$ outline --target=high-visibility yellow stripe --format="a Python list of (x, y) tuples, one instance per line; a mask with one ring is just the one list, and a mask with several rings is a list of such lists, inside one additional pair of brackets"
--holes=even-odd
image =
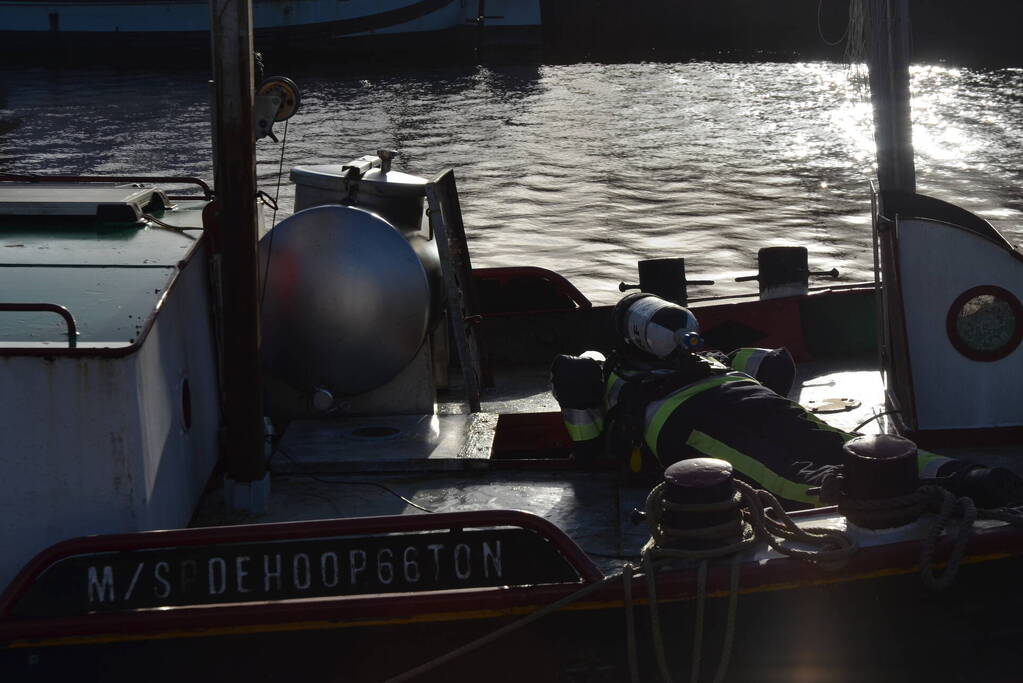
[(732, 362), (732, 367), (737, 370), (741, 371), (745, 371), (750, 358), (759, 349), (749, 348), (745, 348), (738, 351)]
[(605, 385), (604, 400), (604, 405), (606, 411), (613, 407), (610, 399), (617, 383), (622, 382), (622, 378), (612, 372), (608, 377)]
[(952, 462), (951, 458), (943, 456), (923, 450), (918, 449), (917, 454), (917, 459), (918, 475), (923, 478), (932, 478), (937, 476), (937, 473), (941, 466), (948, 462)]
[(596, 408), (584, 409), (564, 408), (562, 412), (563, 421), (572, 440), (577, 442), (590, 440), (598, 437), (603, 430), (604, 421), (602, 411)]
[(701, 382), (686, 387), (674, 394), (668, 396), (657, 410), (646, 430), (645, 436), (648, 447), (654, 455), (658, 455), (657, 442), (661, 429), (674, 410), (687, 400), (698, 394), (715, 387), (720, 386), (726, 383), (739, 381), (756, 383), (753, 379), (746, 376), (724, 375), (709, 378)]
[(802, 412), (800, 417), (808, 421), (825, 430), (834, 432), (840, 435), (845, 443), (846, 442), (856, 437), (857, 435), (845, 431), (828, 423), (809, 411), (804, 407), (797, 403), (793, 402)]
[(693, 430), (687, 441), (687, 445), (707, 456), (727, 461), (739, 472), (756, 482), (766, 490), (784, 499), (816, 505), (820, 504), (819, 499), (806, 493), (810, 486), (806, 484), (799, 484), (786, 479), (769, 469), (762, 463), (746, 455), (698, 430)]
[(598, 437), (603, 429), (603, 420), (602, 419), (586, 424), (575, 424), (565, 421), (565, 425), (571, 439), (576, 442), (590, 440)]

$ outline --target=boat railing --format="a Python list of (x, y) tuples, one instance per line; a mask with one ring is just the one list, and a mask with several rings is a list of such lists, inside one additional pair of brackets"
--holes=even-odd
[(68, 339), (68, 348), (76, 348), (77, 344), (78, 329), (75, 319), (69, 310), (65, 307), (57, 304), (49, 303), (0, 303), (0, 312), (52, 312), (62, 317), (66, 323)]
[[(48, 183), (140, 183), (194, 185), (202, 189), (203, 199), (210, 200), (214, 195), (213, 191), (207, 183), (201, 179), (187, 176), (95, 176), (61, 175), (19, 174), (0, 173), (0, 181), (7, 181), (29, 183), (43, 182)], [(185, 200), (198, 198), (191, 195), (168, 195), (168, 199), (175, 200)]]

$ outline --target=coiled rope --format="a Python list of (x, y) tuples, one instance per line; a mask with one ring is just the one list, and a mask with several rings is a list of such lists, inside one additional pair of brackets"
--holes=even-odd
[[(839, 530), (800, 528), (789, 517), (773, 495), (736, 481), (737, 492), (730, 500), (718, 503), (681, 505), (664, 500), (664, 484), (657, 485), (648, 496), (645, 505), (651, 530), (651, 538), (642, 550), (640, 567), (628, 563), (622, 571), (586, 585), (566, 596), (490, 633), (410, 670), (387, 679), (383, 683), (404, 683), (474, 650), (480, 648), (582, 599), (619, 580), (624, 580), (623, 594), (630, 678), (635, 683), (639, 681), (638, 650), (636, 641), (632, 581), (640, 576), (646, 580), (655, 654), (661, 677), (665, 683), (671, 683), (657, 608), (657, 571), (676, 564), (682, 560), (698, 560), (697, 577), (696, 626), (692, 651), (691, 680), (698, 681), (701, 666), (708, 563), (711, 559), (731, 557), (731, 573), (726, 631), (714, 682), (719, 683), (727, 672), (733, 647), (742, 551), (750, 548), (762, 540), (782, 554), (811, 562), (825, 569), (840, 569), (857, 549), (856, 542)], [(741, 507), (741, 516), (737, 521), (702, 529), (677, 529), (663, 524), (663, 512), (719, 512)], [(721, 546), (703, 550), (685, 550), (663, 546), (666, 539), (681, 539), (723, 541)], [(783, 545), (786, 540), (819, 546), (819, 550), (802, 550)]]
[[(741, 552), (762, 541), (781, 554), (810, 562), (826, 570), (836, 570), (844, 567), (858, 548), (856, 541), (839, 530), (800, 527), (789, 517), (775, 497), (767, 491), (759, 490), (735, 480), (736, 491), (732, 498), (722, 502), (703, 504), (677, 504), (664, 499), (666, 484), (662, 482), (648, 494), (645, 507), (652, 537), (643, 548), (641, 564), (647, 585), (653, 645), (662, 683), (673, 683), (668, 667), (658, 609), (656, 575), (659, 569), (681, 561), (698, 561), (695, 622), (691, 659), (690, 682), (699, 681), (702, 659), (707, 570), (710, 559), (731, 557), (731, 570), (725, 631), (721, 653), (713, 682), (720, 683), (726, 675), (732, 652), (737, 608)], [(677, 529), (664, 524), (664, 512), (691, 513), (722, 512), (738, 508), (742, 513), (735, 520), (703, 529)], [(638, 683), (638, 657), (635, 639), (631, 583), (635, 569), (626, 567), (624, 576), (627, 645), (631, 681)], [(721, 545), (707, 549), (679, 549), (670, 546), (684, 540), (720, 541)], [(812, 551), (786, 545), (786, 541), (816, 546)]]
[[(921, 541), (920, 560), (920, 577), (925, 586), (934, 591), (942, 591), (951, 586), (957, 574), (977, 519), (999, 521), (1023, 527), (1023, 513), (1011, 508), (978, 509), (971, 498), (958, 497), (946, 489), (933, 485), (926, 485), (905, 496), (873, 500), (856, 500), (840, 498), (838, 510), (847, 516), (852, 514), (857, 520), (868, 523), (872, 527), (894, 526), (905, 523), (906, 519), (919, 520), (929, 513), (934, 515)], [(955, 525), (952, 547), (946, 560), (946, 568), (939, 576), (935, 572), (935, 555), (938, 542), (951, 523)]]
[[(651, 528), (651, 539), (644, 551), (656, 549), (660, 557), (699, 559), (718, 557), (740, 551), (757, 540), (762, 540), (780, 554), (804, 560), (826, 569), (842, 569), (858, 548), (857, 542), (841, 530), (798, 526), (784, 510), (774, 495), (767, 491), (755, 489), (741, 481), (734, 481), (738, 493), (732, 501), (707, 505), (695, 504), (681, 505), (664, 501), (665, 484), (661, 483), (652, 490), (647, 499), (646, 506), (647, 518)], [(738, 505), (739, 500), (744, 507), (742, 539), (734, 543), (710, 550), (677, 550), (665, 548), (665, 541), (672, 538), (713, 538), (713, 532), (706, 530), (682, 530), (666, 528), (663, 522), (663, 512), (667, 510), (678, 512), (706, 512), (719, 511)], [(812, 550), (805, 550), (786, 545), (785, 541), (796, 542), (818, 547)], [(748, 532), (744, 525), (751, 527)]]
[[(725, 634), (714, 682), (719, 683), (725, 678), (733, 649), (739, 585), (741, 552), (762, 541), (783, 555), (810, 562), (828, 571), (843, 568), (858, 549), (855, 539), (838, 530), (797, 526), (772, 494), (736, 481), (737, 492), (730, 500), (718, 503), (681, 505), (664, 500), (665, 484), (658, 485), (647, 497), (646, 509), (652, 537), (642, 550), (640, 567), (628, 563), (621, 572), (609, 575), (484, 636), (402, 674), (388, 679), (384, 683), (404, 683), (580, 600), (622, 579), (630, 681), (640, 682), (632, 584), (639, 576), (646, 580), (654, 649), (663, 683), (671, 683), (659, 621), (656, 573), (681, 561), (698, 561), (696, 608), (690, 679), (697, 682), (701, 670), (708, 561), (731, 556), (731, 573)], [(931, 589), (943, 590), (954, 582), (976, 519), (993, 520), (1023, 527), (1023, 510), (1009, 508), (977, 509), (970, 498), (958, 497), (941, 487), (928, 485), (906, 496), (876, 500), (841, 500), (839, 508), (863, 517), (874, 515), (874, 521), (936, 512), (921, 544), (920, 578)], [(740, 520), (703, 529), (677, 529), (663, 524), (664, 511), (701, 513), (726, 511), (741, 506)], [(939, 576), (934, 573), (934, 556), (938, 541), (951, 522), (958, 526), (944, 573)], [(722, 541), (722, 545), (710, 549), (686, 550), (664, 546), (673, 539)], [(812, 550), (790, 547), (791, 541), (817, 547)], [(837, 482), (824, 482), (828, 489)]]

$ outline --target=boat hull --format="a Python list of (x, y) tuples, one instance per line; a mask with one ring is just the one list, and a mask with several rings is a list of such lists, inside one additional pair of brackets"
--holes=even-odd
[[(963, 568), (957, 587), (947, 594), (929, 594), (912, 573), (743, 593), (737, 603), (735, 643), (727, 680), (904, 681), (1000, 681), (1023, 668), (1016, 644), (1023, 630), (1011, 616), (1020, 608), (1018, 595), (1001, 590), (1019, 573), (1020, 563), (1015, 559), (984, 562)], [(516, 620), (531, 610), (517, 595), (505, 599), (443, 596), (417, 601), (414, 612), (379, 605), (356, 620), (314, 604), (292, 606), (290, 619), (275, 621), (253, 618), (191, 617), (192, 625), (168, 614), (160, 628), (135, 615), (122, 620), (116, 631), (88, 636), (43, 638), (0, 652), (0, 665), (16, 679), (57, 680), (74, 675), (76, 680), (137, 680), (141, 670), (148, 680), (235, 680), (247, 676), (284, 680), (298, 668), (312, 680), (380, 681), (414, 668)], [(624, 609), (618, 588), (574, 609), (554, 614), (414, 679), (424, 681), (465, 681), (486, 679), (496, 681), (628, 681)], [(692, 598), (675, 596), (661, 604), (659, 616), (670, 668), (676, 680), (689, 674), (696, 610)], [(719, 590), (707, 601), (702, 656), (704, 677), (710, 677), (719, 663), (728, 601)], [(658, 680), (647, 603), (641, 593), (635, 613), (641, 680)], [(550, 599), (558, 590), (537, 588), (532, 592)]]
[[(634, 614), (640, 680), (658, 680), (646, 581), (634, 581), (628, 601), (620, 578), (605, 581), (565, 537), (546, 521), (521, 513), (491, 511), (442, 515), (386, 517), (100, 537), (69, 541), (38, 556), (0, 603), (0, 665), (16, 679), (57, 680), (73, 673), (76, 680), (137, 680), (141, 670), (148, 680), (235, 680), (247, 675), (276, 681), (299, 669), (312, 680), (381, 681), (418, 667), (573, 594), (586, 584), (602, 581), (597, 591), (424, 673), (422, 681), (479, 681), (482, 672), (491, 681), (627, 681), (626, 614)], [(987, 523), (975, 530), (955, 583), (946, 592), (930, 592), (919, 579), (919, 530), (856, 533), (864, 546), (842, 571), (828, 572), (798, 560), (759, 550), (741, 563), (729, 680), (902, 681), (1005, 681), (1023, 669), (1023, 655), (1016, 646), (1023, 631), (1016, 616), (1023, 600), (1014, 586), (1021, 567), (1023, 535), (1014, 528)], [(350, 595), (76, 613), (73, 592), (63, 601), (45, 584), (46, 572), (61, 560), (76, 562), (94, 552), (122, 547), (145, 553), (219, 541), (274, 544), (275, 552), (289, 553), (281, 544), (309, 541), (337, 543), (346, 537), (365, 544), (380, 528), (441, 532), (450, 527), (506, 527), (513, 525), (543, 536), (579, 573), (579, 579), (520, 585), (481, 585), (476, 588)], [(691, 670), (699, 588), (696, 568), (684, 565), (658, 574), (657, 597), (660, 632), (674, 677)], [(717, 667), (728, 620), (731, 565), (718, 561), (707, 572), (701, 656), (705, 678)], [(826, 509), (795, 514), (800, 523), (829, 523), (837, 518)], [(110, 601), (149, 585), (135, 578), (126, 590), (110, 588)], [(254, 567), (227, 578), (260, 582)], [(64, 608), (71, 616), (26, 616)], [(946, 558), (951, 542), (939, 543), (936, 558)], [(45, 598), (42, 609), (31, 606), (33, 591)]]
[[(254, 38), (256, 49), (278, 53), (319, 54), (329, 55), (358, 53), (369, 49), (405, 51), (428, 47), (433, 54), (483, 46), (526, 45), (540, 42), (540, 10), (538, 1), (493, 3), (510, 9), (478, 24), (475, 3), (462, 0), (357, 0), (343, 3), (321, 0), (289, 0), (274, 2), (257, 0), (253, 5)], [(37, 2), (0, 2), (0, 13), (7, 19), (0, 33), (0, 53), (37, 60), (40, 54), (59, 59), (130, 53), (132, 62), (171, 49), (178, 55), (206, 55), (209, 47), (209, 3), (192, 0), (164, 0), (144, 3), (107, 1), (59, 3)]]

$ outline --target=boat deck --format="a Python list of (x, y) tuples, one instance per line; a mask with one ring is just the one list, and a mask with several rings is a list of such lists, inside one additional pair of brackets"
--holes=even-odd
[[(558, 408), (548, 388), (546, 368), (532, 368), (496, 377), (497, 389), (485, 389), (481, 414), (467, 415), (463, 404), (454, 400), (440, 405), (437, 416), (401, 416), (294, 422), (284, 433), (271, 461), (272, 479), (268, 514), (256, 516), (225, 513), (222, 490), (218, 485), (208, 492), (192, 526), (205, 526), (421, 513), (514, 508), (539, 515), (565, 531), (606, 572), (637, 556), (648, 537), (647, 526), (630, 521), (634, 510), (642, 507), (653, 482), (626, 479), (611, 462), (602, 468), (584, 470), (564, 458), (506, 459), (491, 457), (494, 432), (499, 416), (545, 413), (555, 419)], [(883, 388), (880, 373), (867, 362), (851, 363), (814, 362), (802, 365), (790, 398), (806, 406), (845, 399), (848, 409), (819, 415), (832, 425), (850, 431), (883, 411)], [(880, 433), (888, 426), (883, 416), (862, 426), (861, 433)]]
[[(178, 201), (171, 209), (154, 211), (162, 222), (179, 230), (144, 221), (82, 221), (79, 215), (86, 211), (96, 216), (109, 207), (124, 208), (132, 218), (137, 201), (121, 201), (144, 192), (130, 187), (93, 187), (67, 186), (68, 201), (54, 202), (52, 188), (43, 193), (31, 184), (4, 188), (0, 209), (0, 304), (48, 303), (65, 307), (74, 318), (78, 330), (77, 341), (80, 347), (96, 346), (111, 347), (131, 345), (179, 270), (179, 264), (188, 258), (201, 236), (203, 200)], [(67, 344), (67, 332), (64, 322), (50, 312), (27, 311), (4, 311), (0, 318), (0, 346), (13, 347)], [(47, 220), (32, 220), (40, 216)]]

